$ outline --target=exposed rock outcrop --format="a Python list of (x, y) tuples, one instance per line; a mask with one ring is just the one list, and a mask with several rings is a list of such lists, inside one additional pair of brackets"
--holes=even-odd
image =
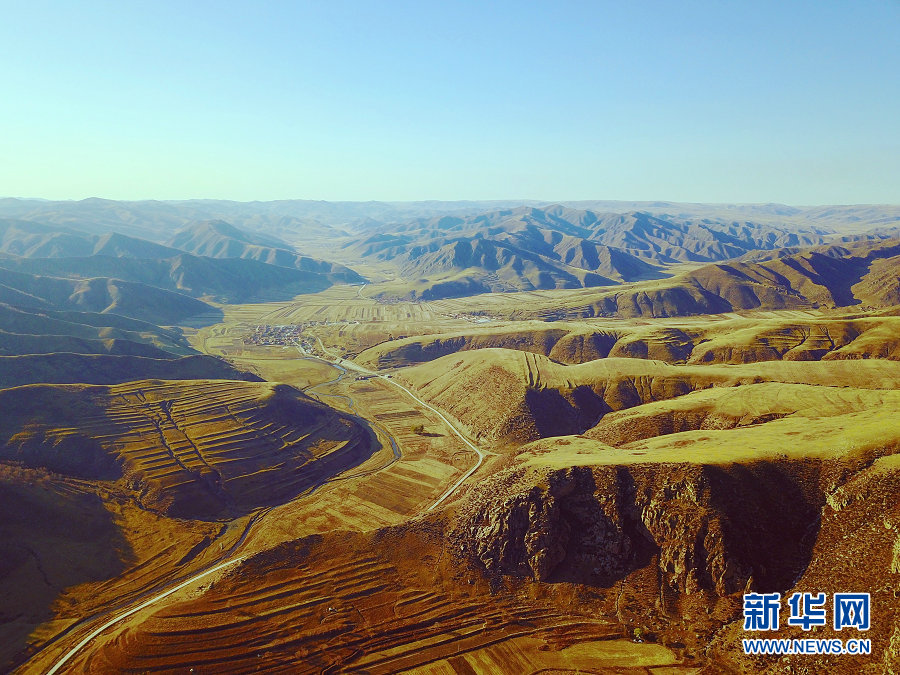
[[(577, 467), (550, 472), (536, 480), (512, 472), (498, 477), (471, 497), (454, 535), (472, 562), (490, 574), (506, 574), (546, 581), (572, 581), (607, 587), (655, 559), (659, 578), (670, 590), (685, 594), (706, 591), (722, 597), (749, 587), (761, 590), (788, 586), (808, 561), (809, 542), (805, 536), (815, 522), (819, 505), (818, 497), (805, 495), (782, 470), (770, 466), (755, 468), (674, 464), (649, 467)], [(500, 501), (482, 498), (497, 493), (507, 495)], [(502, 490), (496, 482), (508, 483)]]

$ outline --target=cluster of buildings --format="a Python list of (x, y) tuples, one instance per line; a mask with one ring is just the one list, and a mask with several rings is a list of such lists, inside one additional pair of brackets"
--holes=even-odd
[(266, 325), (257, 325), (254, 330), (248, 337), (244, 338), (244, 344), (249, 345), (285, 346), (290, 345), (296, 345), (300, 343), (304, 326), (302, 324), (280, 325)]
[(476, 315), (465, 313), (452, 313), (447, 315), (454, 319), (467, 321), (475, 324), (488, 323), (494, 320), (493, 318), (486, 315)]

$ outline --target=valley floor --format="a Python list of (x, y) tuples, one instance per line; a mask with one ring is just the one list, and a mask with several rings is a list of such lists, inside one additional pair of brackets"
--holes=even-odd
[[(64, 591), (38, 625), (20, 623), (31, 646), (17, 657), (21, 672), (49, 671), (64, 655), (70, 672), (246, 672), (253, 670), (304, 672), (631, 672), (640, 673), (737, 672), (809, 663), (833, 672), (880, 672), (900, 660), (900, 595), (898, 468), (900, 393), (897, 317), (869, 311), (789, 310), (661, 319), (536, 321), (549, 301), (576, 302), (585, 291), (540, 292), (415, 303), (375, 301), (361, 286), (338, 286), (287, 302), (221, 306), (221, 322), (184, 328), (193, 347), (261, 377), (262, 383), (211, 382), (186, 392), (155, 384), (110, 387), (100, 434), (130, 461), (129, 485), (150, 484), (137, 498), (123, 483), (96, 481), (79, 490), (116, 504), (113, 519), (125, 540), (107, 544), (129, 552)], [(741, 591), (755, 589), (870, 590), (879, 603), (872, 659), (753, 661), (738, 653)], [(189, 444), (232, 492), (222, 496), (228, 517), (180, 511), (166, 496), (208, 469), (182, 459)], [(114, 623), (75, 652), (71, 648), (100, 625), (198, 574), (235, 561)], [(785, 509), (784, 548), (746, 522), (770, 523), (767, 502)], [(229, 475), (255, 444), (279, 459)], [(278, 384), (302, 391), (301, 403), (271, 403)], [(308, 468), (288, 466), (281, 450), (303, 444)], [(867, 567), (852, 559), (873, 545), (884, 548)], [(72, 482), (50, 476), (44, 489), (64, 494)], [(152, 451), (159, 436), (182, 469)], [(166, 532), (156, 543), (141, 538), (145, 531)]]

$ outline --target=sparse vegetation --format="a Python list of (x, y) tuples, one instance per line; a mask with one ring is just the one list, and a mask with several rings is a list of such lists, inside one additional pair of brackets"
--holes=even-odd
[[(900, 244), (883, 222), (897, 213), (844, 206), (825, 213), (748, 211), (740, 227), (718, 207), (684, 206), (677, 218), (654, 206), (611, 215), (597, 206), (486, 207), (478, 214), (439, 215), (392, 205), (407, 221), (376, 224), (349, 216), (358, 207), (307, 205), (322, 220), (298, 222), (253, 205), (203, 203), (159, 209), (135, 202), (113, 216), (105, 204), (82, 205), (121, 225), (126, 235), (66, 229), (71, 206), (32, 205), (46, 222), (0, 224), (0, 499), (15, 518), (0, 526), (6, 573), (0, 584), (18, 618), (1, 628), (3, 665), (44, 671), (96, 621), (221, 560), (242, 558), (236, 571), (166, 599), (97, 637), (68, 664), (73, 670), (186, 669), (199, 662), (214, 669), (481, 670), (664, 668), (753, 669), (727, 645), (740, 643), (734, 609), (744, 588), (830, 588), (833, 580), (876, 594), (881, 609), (872, 644), (884, 652), (897, 616), (884, 582), (896, 547), (900, 360), (897, 271)], [(139, 215), (157, 224), (154, 243), (134, 236)], [(477, 455), (447, 427), (449, 422), (487, 455), (470, 478)], [(835, 240), (828, 228), (855, 232), (859, 240)], [(259, 304), (218, 304), (252, 298)]]

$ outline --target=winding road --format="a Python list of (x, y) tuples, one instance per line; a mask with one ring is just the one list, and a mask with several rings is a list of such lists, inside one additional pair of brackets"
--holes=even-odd
[[(403, 391), (420, 406), (429, 410), (439, 417), (456, 436), (477, 455), (477, 462), (431, 505), (425, 511), (432, 511), (452, 495), (482, 464), (486, 454), (465, 437), (443, 413), (422, 400), (407, 388), (390, 377), (365, 368), (353, 362), (332, 354), (317, 337), (322, 352), (334, 360), (327, 360), (308, 354), (299, 343), (295, 345), (304, 358), (321, 361), (340, 370), (338, 377), (332, 380), (308, 387), (308, 390), (339, 382), (350, 369), (387, 382)], [(134, 607), (109, 619), (91, 631), (75, 645), (62, 655), (48, 671), (46, 675), (54, 675), (82, 649), (92, 640), (116, 624), (158, 602), (210, 575), (241, 562), (246, 556), (242, 555), (226, 560), (196, 574), (170, 588), (150, 597)], [(402, 457), (398, 444), (392, 435), (379, 425), (391, 443), (394, 456), (389, 464), (372, 471), (380, 471)], [(352, 398), (338, 394), (318, 394), (322, 396), (337, 396), (347, 400), (352, 414), (370, 424), (376, 424), (355, 414)], [(238, 543), (231, 548), (233, 552), (243, 541), (249, 531), (249, 524)]]
[(333, 354), (324, 346), (321, 339), (317, 338), (320, 347), (325, 354), (331, 356), (339, 366), (360, 372), (383, 380), (402, 390), (418, 404), (436, 414), (459, 439), (469, 448), (476, 453), (478, 459), (475, 465), (471, 468), (433, 504), (426, 511), (432, 511), (454, 493), (483, 463), (485, 453), (465, 437), (443, 413), (422, 400), (407, 388), (388, 376), (383, 375)]
[(244, 557), (238, 557), (219, 564), (212, 568), (198, 574), (172, 588), (152, 597), (141, 604), (109, 620), (91, 632), (59, 659), (52, 668), (47, 671), (47, 675), (55, 675), (75, 654), (92, 640), (103, 632), (117, 623), (155, 603), (209, 575), (240, 562)]
[[(53, 675), (93, 639), (109, 628), (132, 615), (205, 577), (242, 561), (247, 556), (238, 556), (223, 561), (205, 569), (183, 580), (177, 580), (174, 587), (158, 592), (134, 607), (114, 616), (92, 631), (73, 647), (60, 657), (52, 667), (48, 670), (46, 675)], [(239, 548), (247, 538), (253, 526), (259, 518), (269, 511), (271, 507), (265, 507), (253, 513), (237, 541), (231, 546), (225, 556), (226, 558)], [(97, 618), (96, 615), (83, 620), (79, 623), (67, 629), (44, 645), (44, 649), (54, 643), (64, 635), (70, 632), (79, 625)], [(144, 599), (139, 595), (137, 600)]]
[(296, 346), (305, 359), (327, 364), (331, 367), (339, 370), (339, 375), (332, 380), (305, 387), (302, 391), (311, 394), (318, 399), (323, 396), (344, 399), (347, 404), (351, 415), (357, 418), (364, 425), (369, 425), (381, 431), (390, 442), (393, 454), (393, 459), (386, 464), (373, 470), (347, 475), (341, 474), (318, 485), (317, 488), (329, 482), (336, 480), (344, 480), (371, 474), (384, 469), (402, 458), (402, 453), (394, 436), (382, 425), (356, 414), (355, 404), (352, 398), (348, 395), (318, 392), (312, 393), (315, 389), (340, 382), (348, 370), (342, 366), (309, 354), (297, 343)]

